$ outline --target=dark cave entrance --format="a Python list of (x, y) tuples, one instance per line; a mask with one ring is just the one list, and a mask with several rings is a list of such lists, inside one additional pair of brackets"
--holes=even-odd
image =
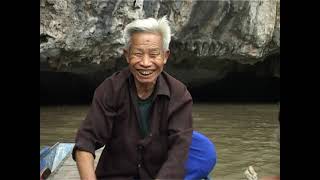
[[(241, 73), (232, 73), (219, 81), (201, 86), (197, 87), (188, 87), (189, 90), (195, 102), (276, 102), (280, 101), (280, 78), (276, 77), (258, 77), (254, 76), (250, 73)], [(40, 72), (40, 105), (77, 104), (90, 104), (95, 88), (108, 76), (96, 75), (81, 75), (72, 73), (60, 72)]]

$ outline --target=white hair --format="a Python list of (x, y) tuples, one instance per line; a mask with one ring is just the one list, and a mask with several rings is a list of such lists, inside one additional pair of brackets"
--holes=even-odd
[(159, 33), (162, 37), (163, 48), (166, 50), (169, 50), (169, 44), (171, 40), (171, 32), (169, 24), (167, 19), (166, 16), (163, 17), (157, 20), (153, 18), (141, 19), (136, 20), (130, 23), (126, 26), (124, 30), (125, 48), (129, 48), (132, 35), (137, 32), (142, 32)]

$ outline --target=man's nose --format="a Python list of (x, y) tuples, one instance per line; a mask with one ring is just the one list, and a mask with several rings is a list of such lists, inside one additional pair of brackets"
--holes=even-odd
[(142, 58), (142, 61), (139, 63), (143, 66), (151, 66), (152, 62), (151, 64), (151, 59), (148, 55), (144, 55)]

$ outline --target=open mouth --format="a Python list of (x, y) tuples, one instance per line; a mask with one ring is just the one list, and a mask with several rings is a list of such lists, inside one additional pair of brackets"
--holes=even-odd
[(154, 72), (151, 70), (138, 70), (139, 74), (143, 76), (148, 76), (152, 74)]

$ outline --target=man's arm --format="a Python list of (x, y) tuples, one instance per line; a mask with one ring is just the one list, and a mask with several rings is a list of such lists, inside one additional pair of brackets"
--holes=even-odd
[(80, 176), (80, 179), (83, 180), (96, 180), (96, 178), (94, 170), (94, 159), (93, 155), (89, 152), (78, 150), (76, 150), (75, 157), (76, 157), (76, 161)]
[(87, 115), (76, 134), (75, 145), (72, 152), (72, 158), (76, 161), (78, 166), (81, 179), (91, 179), (92, 176), (96, 179), (93, 175), (95, 175), (94, 167), (95, 151), (100, 148), (107, 144), (111, 136), (113, 120), (116, 114), (111, 106), (113, 101), (112, 102), (111, 96), (107, 96), (105, 95), (114, 93), (110, 93), (110, 89), (105, 89), (105, 86), (101, 85), (95, 90), (92, 102)]

